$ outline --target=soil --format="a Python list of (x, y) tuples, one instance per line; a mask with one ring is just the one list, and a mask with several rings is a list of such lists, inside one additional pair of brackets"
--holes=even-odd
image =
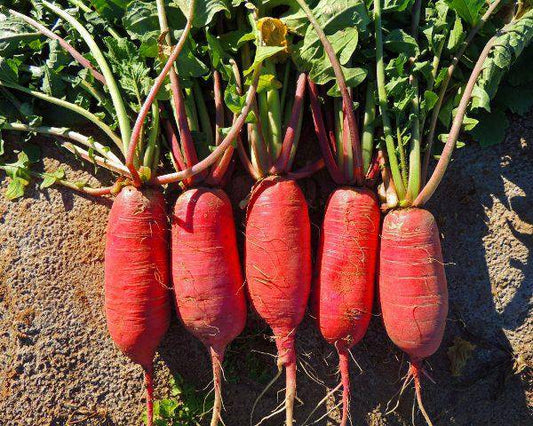
[[(0, 198), (0, 425), (140, 425), (144, 401), (142, 371), (117, 351), (107, 334), (103, 310), (104, 233), (111, 200), (95, 200), (58, 187), (40, 191), (35, 184), (24, 198), (12, 203)], [(533, 320), (531, 309), (533, 278), (533, 114), (524, 119), (517, 119), (504, 144), (485, 150), (471, 144), (458, 151), (443, 183), (428, 207), (435, 215), (440, 226), (450, 294), (450, 311), (443, 345), (425, 364), (433, 381), (423, 379), (424, 404), (436, 425), (533, 425), (532, 410)], [(393, 411), (408, 363), (386, 336), (377, 311), (365, 338), (353, 351), (351, 416), (354, 424), (385, 425), (424, 424), (418, 410), (413, 410), (413, 390), (408, 388)], [(265, 326), (250, 312), (247, 329), (230, 348), (225, 365), (224, 419), (227, 426), (248, 425), (252, 403), (275, 373), (274, 345)], [(176, 319), (161, 345), (156, 364), (156, 398), (170, 397), (170, 376), (180, 376), (188, 392), (201, 400), (210, 387), (211, 373), (208, 354), (199, 342), (186, 333)], [(322, 341), (309, 315), (298, 331), (299, 373), (297, 424), (302, 425), (304, 420), (337, 383), (337, 359), (332, 347)], [(301, 182), (309, 202), (315, 243), (325, 202), (333, 186), (325, 171)], [(227, 189), (234, 204), (241, 247), (245, 216), (238, 204), (247, 196), (252, 182), (238, 169)], [(276, 407), (284, 385), (280, 379), (259, 403), (253, 417), (256, 422)], [(338, 397), (332, 397), (311, 416), (320, 425), (338, 424)], [(66, 159), (54, 149), (45, 148), (47, 169), (66, 162), (68, 173), (88, 177), (90, 169), (74, 172), (80, 165)], [(278, 416), (262, 424), (282, 425), (282, 417)], [(109, 184), (109, 176), (98, 174), (97, 179)], [(8, 185), (3, 174), (0, 192)]]

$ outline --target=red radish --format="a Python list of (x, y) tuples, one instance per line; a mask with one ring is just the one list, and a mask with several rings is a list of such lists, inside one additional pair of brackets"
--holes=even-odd
[(421, 362), (436, 352), (442, 340), (448, 311), (448, 293), (438, 229), (436, 222), (432, 214), (426, 210), (418, 208), (408, 208), (389, 212), (384, 219), (380, 254), (379, 293), (384, 323), (388, 335), (397, 346), (409, 355), (411, 362), (408, 378), (413, 377), (418, 401), (422, 412), (427, 421), (431, 424), (421, 402), (420, 382)]
[(286, 368), (286, 425), (293, 425), (293, 409), (296, 392), (296, 356), (294, 344), (296, 330), (304, 316), (310, 290), (311, 270), (310, 222), (305, 198), (296, 181), (277, 176), (272, 176), (258, 182), (253, 190), (247, 212), (246, 235), (246, 276), (248, 292), (254, 308), (272, 329), (276, 342), (278, 353), (278, 368)]
[(349, 409), (349, 364), (348, 351), (361, 340), (366, 332), (371, 317), (374, 292), (374, 285), (380, 222), (380, 212), (376, 197), (370, 190), (351, 187), (341, 187), (334, 191), (327, 204), (321, 235), (317, 263), (317, 272), (313, 290), (313, 305), (320, 332), (328, 343), (334, 345), (339, 355), (339, 365), (343, 388), (343, 406), (342, 425), (347, 425)]
[(170, 297), (168, 289), (169, 274), (168, 253), (168, 223), (164, 198), (160, 190), (149, 188), (141, 190), (129, 186), (123, 188), (113, 203), (108, 222), (105, 258), (105, 306), (108, 329), (113, 340), (120, 350), (133, 361), (141, 365), (145, 371), (147, 391), (147, 410), (148, 424), (152, 425), (153, 407), (152, 364), (156, 349), (167, 330), (170, 318)]
[(231, 203), (224, 191), (220, 189), (196, 188), (185, 191), (177, 200), (172, 220), (172, 272), (178, 313), (188, 331), (200, 340), (209, 350), (212, 358), (215, 393), (215, 401), (211, 425), (218, 424), (222, 407), (221, 390), (221, 367), (226, 346), (242, 332), (246, 319), (246, 306), (241, 269), (237, 248), (236, 235)]

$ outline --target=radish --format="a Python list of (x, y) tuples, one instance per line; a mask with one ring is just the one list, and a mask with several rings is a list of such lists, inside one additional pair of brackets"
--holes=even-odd
[(119, 194), (114, 201), (108, 220), (105, 260), (105, 310), (109, 333), (120, 350), (133, 361), (142, 366), (145, 372), (147, 392), (147, 417), (151, 425), (153, 409), (152, 360), (159, 342), (166, 332), (169, 325), (170, 315), (170, 297), (168, 289), (169, 275), (168, 248), (168, 223), (163, 194), (158, 190), (149, 188), (140, 190), (128, 185)]
[(243, 280), (237, 248), (235, 228), (231, 204), (228, 197), (221, 189), (207, 188), (196, 188), (185, 191), (176, 202), (172, 219), (172, 272), (178, 315), (188, 331), (196, 337), (208, 348), (212, 358), (215, 393), (215, 401), (211, 425), (218, 424), (222, 407), (221, 388), (221, 370), (225, 349), (230, 342), (241, 333), (244, 328), (246, 319), (246, 305), (243, 287)]
[(413, 377), (418, 401), (422, 411), (420, 387), (421, 361), (436, 352), (442, 340), (448, 311), (448, 294), (438, 228), (433, 215), (426, 210), (415, 208), (390, 211), (386, 216), (383, 224), (380, 257), (379, 294), (384, 324), (388, 335), (397, 346), (409, 355), (411, 362), (408, 377)]
[(334, 191), (327, 204), (321, 233), (313, 292), (314, 311), (321, 334), (328, 343), (334, 345), (339, 355), (339, 369), (341, 374), (343, 389), (343, 402), (342, 425), (347, 424), (349, 412), (349, 356), (348, 351), (362, 339), (366, 332), (372, 313), (380, 215), (376, 197), (370, 190), (350, 187), (341, 187)]
[[(294, 173), (290, 171), (293, 165), (301, 130), (303, 111), (302, 107), (306, 89), (306, 76), (300, 72), (296, 81), (295, 96), (291, 98), (287, 96), (288, 86), (291, 82), (291, 63), (287, 61), (281, 66), (285, 74), (285, 86), (281, 89), (273, 86), (263, 90), (257, 97), (255, 106), (256, 120), (248, 125), (248, 150), (239, 142), (239, 155), (245, 167), (257, 181), (248, 198), (245, 243), (245, 270), (247, 289), (252, 306), (258, 314), (272, 329), (277, 349), (278, 374), (257, 399), (252, 409), (250, 420), (253, 424), (253, 414), (259, 400), (282, 373), (284, 366), (286, 375), (286, 391), (284, 407), (268, 416), (273, 416), (285, 410), (286, 425), (293, 425), (296, 391), (296, 360), (295, 341), (297, 328), (304, 316), (309, 297), (312, 272), (311, 257), (311, 232), (307, 203), (301, 190), (293, 177), (307, 176), (323, 166), (322, 162), (315, 162)], [(243, 45), (243, 67), (253, 69), (261, 62), (266, 73), (274, 75), (278, 72), (275, 62), (287, 54), (286, 26), (280, 20), (271, 18), (260, 18), (250, 11), (250, 18), (256, 28), (256, 60), (251, 62), (249, 45)], [(234, 65), (235, 81), (241, 80), (238, 70)], [(266, 55), (262, 50), (268, 43), (270, 55)]]
[[(338, 353), (342, 390), (342, 409), (341, 426), (348, 425), (350, 388), (349, 369), (349, 350), (360, 341), (366, 333), (372, 313), (380, 223), (380, 214), (377, 197), (369, 188), (373, 183), (375, 168), (371, 161), (374, 149), (373, 136), (375, 108), (372, 85), (368, 82), (367, 101), (361, 141), (359, 137), (358, 124), (352, 107), (353, 103), (352, 92), (347, 86), (342, 69), (331, 44), (306, 2), (297, 0), (314, 29), (331, 64), (342, 99), (335, 98), (328, 101), (325, 91), (320, 95), (317, 87), (310, 76), (309, 81), (311, 108), (315, 129), (325, 163), (332, 178), (340, 186), (331, 195), (326, 206), (324, 220), (321, 230), (313, 290), (313, 311), (320, 331), (325, 340), (334, 346)], [(324, 120), (320, 98), (325, 99), (325, 113), (336, 119)], [(315, 69), (309, 73), (317, 78)]]
[(310, 224), (305, 197), (295, 181), (279, 177), (268, 177), (258, 183), (253, 189), (247, 211), (246, 229), (245, 260), (247, 287), (252, 305), (257, 312), (272, 329), (278, 352), (278, 369), (284, 367), (286, 372), (286, 425), (293, 424), (293, 407), (296, 394), (296, 354), (294, 345), (296, 330), (304, 316), (310, 291), (311, 267)]
[[(398, 89), (393, 94), (394, 124), (389, 115), (390, 104), (387, 92), (386, 76), (381, 15), (381, 0), (374, 0), (374, 14), (376, 49), (376, 76), (379, 109), (381, 116), (387, 156), (387, 162), (383, 171), (384, 183), (380, 193), (384, 195), (382, 209), (387, 211), (383, 225), (379, 265), (379, 293), (384, 325), (388, 335), (395, 344), (409, 356), (411, 364), (402, 389), (413, 379), (418, 405), (427, 423), (431, 425), (431, 420), (422, 403), (420, 376), (424, 374), (423, 361), (435, 353), (442, 342), (448, 310), (448, 292), (437, 224), (432, 214), (422, 208), (435, 191), (443, 176), (458, 138), (476, 82), (484, 68), (493, 69), (486, 62), (493, 47), (497, 45), (497, 36), (492, 37), (481, 51), (466, 85), (459, 83), (461, 96), (447, 140), (434, 171), (427, 183), (425, 182), (439, 113), (452, 75), (468, 45), (497, 7), (498, 1), (489, 5), (484, 14), (477, 17), (479, 23), (473, 26), (461, 48), (448, 67), (439, 74), (439, 64), (441, 49), (433, 58), (434, 69), (431, 78), (427, 81), (412, 71), (404, 81), (408, 83), (411, 95), (407, 100), (398, 98)], [(418, 29), (426, 26), (426, 21), (421, 25), (421, 2), (417, 2), (412, 13), (411, 39), (418, 44)], [(438, 74), (445, 75), (439, 94), (428, 109), (425, 95), (434, 88), (435, 78)], [(433, 108), (427, 141), (424, 141), (426, 116)], [(403, 104), (409, 115), (408, 119), (396, 107)], [(406, 154), (403, 134), (408, 134), (409, 146)], [(444, 44), (449, 34), (445, 32), (440, 40)], [(426, 151), (424, 161), (420, 158), (423, 146)], [(502, 46), (510, 41), (503, 35)], [(516, 56), (522, 49), (516, 44)], [(392, 131), (393, 125), (397, 130), (395, 136)], [(425, 17), (432, 23), (429, 13)], [(523, 28), (518, 21), (517, 30)], [(491, 75), (499, 81), (500, 76)]]

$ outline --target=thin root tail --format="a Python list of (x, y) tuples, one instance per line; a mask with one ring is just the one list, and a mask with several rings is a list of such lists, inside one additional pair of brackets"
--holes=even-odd
[(338, 349), (339, 361), (339, 369), (341, 376), (341, 382), (343, 391), (342, 394), (342, 417), (340, 425), (345, 426), (348, 424), (350, 407), (350, 389), (349, 366), (349, 356), (347, 350), (343, 349)]
[(285, 399), (286, 417), (286, 426), (292, 426), (294, 421), (294, 403), (296, 396), (296, 363), (294, 362), (285, 366), (286, 378), (286, 395)]
[(224, 355), (224, 349), (218, 350), (212, 347), (209, 348), (211, 357), (213, 373), (214, 391), (214, 402), (212, 416), (210, 426), (217, 426), (221, 420), (221, 413), (223, 404), (222, 399), (222, 393), (221, 389), (222, 383), (222, 366)]
[(423, 372), (423, 368), (419, 361), (412, 360), (410, 368), (408, 374), (413, 377), (414, 381), (414, 385), (417, 402), (419, 408), (428, 426), (434, 426), (423, 404), (421, 392), (421, 388), (420, 377)]
[(149, 365), (148, 367), (144, 367), (145, 377), (146, 396), (147, 416), (147, 426), (153, 426), (153, 365)]

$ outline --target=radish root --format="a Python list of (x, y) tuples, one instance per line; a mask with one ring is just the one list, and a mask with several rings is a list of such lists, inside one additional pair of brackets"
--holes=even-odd
[(153, 365), (151, 365), (145, 368), (144, 367), (145, 373), (145, 380), (146, 394), (147, 416), (147, 426), (153, 426)]
[(338, 351), (339, 359), (339, 369), (341, 376), (341, 382), (343, 391), (342, 394), (342, 413), (341, 426), (346, 426), (348, 423), (350, 407), (350, 389), (349, 366), (349, 362), (348, 351), (343, 348)]
[(214, 401), (212, 417), (210, 425), (213, 426), (217, 426), (221, 420), (221, 413), (223, 405), (222, 398), (221, 388), (222, 376), (222, 364), (224, 355), (224, 351), (219, 351), (211, 347), (210, 352), (211, 356), (213, 373), (214, 389)]
[(420, 365), (419, 361), (412, 361), (409, 372), (408, 374), (413, 377), (414, 381), (414, 385), (417, 402), (420, 410), (428, 426), (434, 426), (423, 404), (421, 392), (420, 375), (424, 370)]
[(296, 364), (297, 363), (293, 362), (285, 366), (286, 378), (286, 395), (285, 399), (286, 411), (286, 426), (292, 426), (294, 421), (294, 401), (296, 397)]

